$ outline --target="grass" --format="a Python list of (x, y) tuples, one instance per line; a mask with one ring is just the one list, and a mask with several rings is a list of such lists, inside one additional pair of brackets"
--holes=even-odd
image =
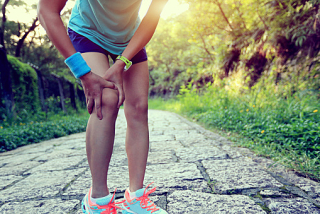
[(61, 114), (51, 115), (47, 120), (43, 121), (14, 122), (10, 125), (11, 124), (0, 124), (0, 152), (9, 151), (21, 146), (36, 143), (47, 140), (85, 131), (87, 123), (89, 116), (84, 109), (79, 112), (72, 115), (65, 115)]
[(223, 87), (209, 86), (205, 92), (200, 93), (189, 86), (181, 88), (180, 93), (176, 98), (165, 100), (158, 98), (149, 100), (149, 109), (159, 109), (173, 111), (201, 124), (207, 128), (226, 136), (235, 142), (239, 146), (245, 147), (249, 148), (259, 155), (271, 158), (277, 162), (287, 166), (306, 176), (316, 180), (320, 180), (320, 112), (319, 92), (312, 90), (305, 90), (291, 94), (286, 93), (278, 89), (264, 88), (262, 87), (243, 92), (227, 89)]

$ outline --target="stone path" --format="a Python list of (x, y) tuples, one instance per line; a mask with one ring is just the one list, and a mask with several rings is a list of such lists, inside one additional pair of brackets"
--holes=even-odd
[[(184, 119), (176, 114), (160, 111), (149, 111), (150, 129), (150, 150), (145, 180), (145, 185), (153, 182), (158, 188), (152, 197), (155, 202), (171, 214), (177, 214), (188, 213), (192, 214), (239, 213), (291, 213), (320, 213), (320, 187), (319, 183), (300, 177), (267, 159), (257, 157), (247, 149), (232, 147), (232, 143), (226, 139)], [(10, 152), (0, 154), (0, 213), (16, 214), (21, 213), (81, 213), (80, 202), (91, 184), (90, 175), (85, 153), (85, 133), (81, 133), (19, 148)], [(117, 123), (115, 146), (110, 167), (110, 171), (108, 181), (110, 190), (117, 188), (117, 199), (121, 199), (128, 184), (128, 175), (127, 162), (124, 144), (126, 122), (121, 110)]]

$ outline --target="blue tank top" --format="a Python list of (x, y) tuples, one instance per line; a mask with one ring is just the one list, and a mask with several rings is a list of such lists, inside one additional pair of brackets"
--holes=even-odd
[(75, 6), (73, 7), (71, 16), (69, 22), (68, 27), (74, 31), (90, 40), (113, 54), (120, 55), (124, 50), (138, 27), (140, 23), (140, 19), (138, 15), (142, 0), (76, 0)]

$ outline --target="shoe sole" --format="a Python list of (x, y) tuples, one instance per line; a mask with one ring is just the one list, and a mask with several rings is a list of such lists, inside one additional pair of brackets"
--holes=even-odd
[(86, 211), (86, 207), (83, 200), (82, 199), (81, 206), (82, 211), (84, 214), (88, 213)]

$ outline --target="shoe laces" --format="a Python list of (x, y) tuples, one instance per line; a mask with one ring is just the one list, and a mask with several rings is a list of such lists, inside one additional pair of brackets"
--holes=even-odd
[(125, 200), (119, 202), (115, 202), (114, 200), (115, 194), (117, 189), (116, 188), (111, 199), (110, 203), (106, 205), (98, 206), (99, 209), (104, 209), (106, 210), (100, 213), (103, 214), (117, 214), (116, 208), (117, 209), (122, 209), (122, 210), (124, 209), (116, 205), (126, 202), (125, 201)]
[(151, 183), (146, 187), (142, 196), (138, 198), (135, 199), (138, 201), (140, 201), (140, 204), (143, 209), (147, 209), (147, 211), (151, 211), (151, 213), (152, 213), (159, 210), (155, 204), (151, 201), (152, 200), (148, 198), (148, 195), (156, 191), (156, 187), (152, 188), (150, 191), (146, 192), (147, 188), (154, 182)]

